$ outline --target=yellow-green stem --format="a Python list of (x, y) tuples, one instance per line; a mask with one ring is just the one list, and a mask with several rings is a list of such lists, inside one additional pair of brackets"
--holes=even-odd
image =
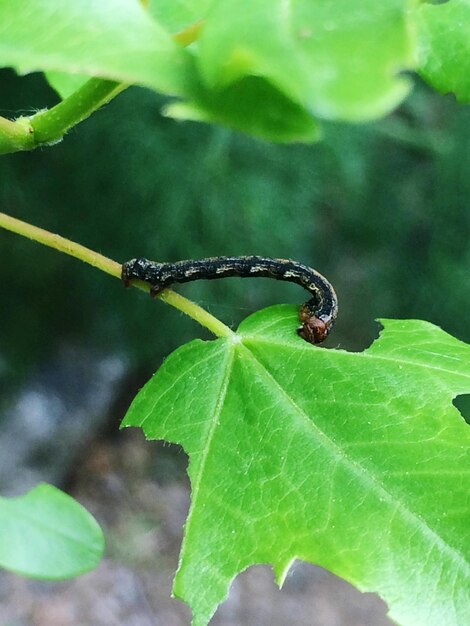
[[(0, 227), (30, 239), (76, 258), (97, 268), (121, 280), (121, 264), (77, 243), (8, 215), (0, 212)], [(208, 329), (217, 336), (234, 336), (233, 331), (219, 320), (198, 305), (170, 289), (165, 289), (158, 297), (165, 302), (178, 309)], [(132, 281), (132, 285), (150, 293), (150, 286), (142, 281)]]

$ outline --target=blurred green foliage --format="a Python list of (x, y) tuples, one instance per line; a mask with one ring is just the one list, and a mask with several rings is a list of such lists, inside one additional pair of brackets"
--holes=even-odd
[[(393, 116), (370, 125), (328, 125), (324, 142), (312, 145), (275, 146), (215, 127), (171, 121), (159, 115), (163, 100), (152, 92), (133, 87), (72, 131), (61, 144), (40, 151), (3, 156), (0, 165), (0, 210), (73, 239), (121, 262), (138, 255), (165, 261), (213, 255), (255, 254), (294, 258), (313, 265), (333, 282), (339, 295), (340, 317), (328, 345), (360, 350), (377, 334), (376, 317), (420, 318), (434, 322), (463, 340), (470, 340), (470, 210), (470, 108), (457, 105), (451, 97), (438, 96), (421, 85)], [(162, 358), (180, 343), (206, 333), (180, 313), (134, 290), (125, 291), (119, 282), (75, 260), (6, 232), (0, 232), (0, 355), (4, 361), (3, 382), (11, 382), (65, 343), (78, 343), (98, 352), (126, 354), (132, 363), (156, 369)], [(304, 295), (297, 287), (266, 280), (229, 280), (192, 284), (177, 288), (231, 325), (252, 311), (277, 302), (303, 302)], [(11, 71), (0, 72), (0, 114), (10, 116), (54, 104), (58, 99), (39, 75), (17, 78)]]

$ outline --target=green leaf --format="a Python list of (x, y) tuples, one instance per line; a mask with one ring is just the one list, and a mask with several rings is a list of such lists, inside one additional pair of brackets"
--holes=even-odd
[(101, 559), (104, 548), (104, 541), (101, 529), (95, 520), (81, 505), (68, 495), (48, 484), (40, 484), (25, 495), (13, 498), (0, 497), (0, 566), (29, 577), (51, 579), (64, 579), (84, 573), (96, 567)]
[(247, 76), (263, 77), (290, 99), (321, 118), (361, 121), (379, 117), (391, 111), (407, 94), (411, 85), (408, 79), (399, 75), (400, 71), (414, 67), (415, 42), (408, 24), (407, 10), (415, 3), (408, 0), (390, 0), (386, 2), (367, 0), (352, 3), (348, 0), (299, 0), (295, 2), (283, 0), (253, 0), (246, 11), (240, 10), (240, 0), (217, 0), (213, 5), (205, 21), (204, 28), (198, 42), (199, 52), (197, 62), (204, 84), (215, 92), (241, 80)]
[(470, 581), (470, 477), (469, 456), (470, 430), (451, 401), (456, 395), (470, 392), (470, 347), (427, 322), (387, 320), (380, 338), (362, 354), (311, 346), (296, 335), (297, 308), (283, 305), (263, 310), (242, 322), (235, 341), (221, 338), (212, 342), (194, 341), (175, 351), (136, 397), (122, 425), (142, 427), (148, 439), (164, 439), (181, 444), (189, 455), (192, 498), (174, 592), (192, 606), (195, 626), (204, 626), (227, 593), (233, 577), (254, 563), (271, 563), (281, 584), (294, 558), (315, 562), (367, 591), (377, 591), (389, 604), (391, 617), (404, 625), (458, 626), (467, 622)]
[(205, 18), (207, 12), (214, 0), (151, 0), (149, 4), (150, 11), (153, 16), (172, 33), (176, 33)]
[(87, 77), (81, 74), (69, 74), (61, 72), (50, 71), (45, 73), (45, 77), (50, 85), (58, 94), (63, 100), (81, 87), (88, 79)]
[(412, 83), (399, 72), (415, 66), (415, 38), (408, 22), (408, 9), (415, 4), (413, 0), (394, 0), (386, 3), (364, 0), (358, 3), (302, 0), (294, 3), (283, 0), (254, 0), (247, 11), (241, 11), (239, 0), (214, 0), (204, 20), (204, 26), (194, 48), (196, 64), (200, 74), (200, 83), (187, 102), (170, 105), (166, 110), (169, 115), (180, 118), (217, 122), (272, 141), (314, 141), (320, 138), (319, 126), (313, 115), (320, 118), (363, 121), (382, 116), (392, 110), (408, 93)]
[(443, 4), (437, 4), (423, 3), (419, 8), (418, 14), (419, 54), (419, 71), (422, 77), (441, 93), (454, 93), (459, 101), (464, 102), (470, 101), (470, 0), (451, 0)]
[[(364, 0), (354, 3), (343, 0), (296, 0), (254, 0), (242, 11), (238, 0), (152, 1), (149, 12), (136, 0), (83, 0), (79, 2), (64, 0), (24, 0), (19, 11), (17, 0), (4, 0), (0, 5), (0, 66), (12, 66), (20, 72), (43, 70), (60, 96), (65, 97), (79, 87), (85, 75), (132, 84), (141, 84), (185, 100), (167, 108), (172, 116), (220, 123), (273, 141), (313, 141), (319, 138), (319, 126), (314, 117), (358, 121), (377, 118), (391, 111), (408, 93), (412, 82), (399, 73), (415, 67), (415, 38), (409, 20), (417, 0), (390, 0), (386, 3)], [(198, 23), (204, 24), (195, 43), (185, 50), (171, 38), (170, 33)]]
[[(204, 16), (212, 0), (153, 0), (149, 5), (150, 14), (154, 17), (157, 23), (162, 25), (169, 33), (175, 34), (191, 25), (200, 21)], [(52, 71), (46, 73), (46, 78), (53, 88), (57, 91), (61, 98), (65, 98), (74, 92), (84, 83), (87, 78), (82, 75), (76, 74), (67, 74)], [(142, 6), (146, 7), (147, 2), (141, 2)]]
[(191, 102), (177, 102), (164, 107), (164, 113), (173, 118), (198, 121), (215, 122), (269, 141), (281, 142), (306, 142), (315, 141), (321, 138), (321, 131), (318, 123), (309, 112), (288, 98), (268, 82), (261, 78), (248, 76), (218, 92), (210, 92), (201, 88), (198, 94), (198, 99)]
[(188, 53), (174, 42), (171, 37), (136, 0), (81, 0), (77, 3), (66, 0), (23, 0), (20, 4), (15, 0), (1, 0), (0, 5), (0, 66), (12, 66), (20, 73), (50, 70), (74, 74), (112, 79), (126, 83), (138, 83), (152, 87), (162, 92), (180, 95), (186, 93), (186, 83), (191, 62)]

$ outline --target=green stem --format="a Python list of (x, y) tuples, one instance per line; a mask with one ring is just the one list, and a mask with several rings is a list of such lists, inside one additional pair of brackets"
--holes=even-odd
[(88, 117), (96, 110), (127, 88), (126, 84), (95, 78), (91, 78), (67, 98), (52, 108), (41, 111), (30, 117), (21, 117), (13, 121), (0, 117), (0, 154), (3, 154), (34, 149), (40, 146), (53, 144), (59, 142), (68, 130)]
[(20, 118), (14, 121), (9, 120), (0, 116), (0, 154), (2, 154), (24, 150), (30, 150), (35, 147), (33, 131), (27, 118)]
[[(83, 261), (121, 280), (121, 264), (70, 240), (7, 215), (0, 212), (0, 227), (33, 240)], [(233, 331), (219, 320), (198, 305), (170, 289), (166, 289), (157, 296), (165, 302), (181, 311), (208, 329), (218, 337), (234, 337)], [(132, 281), (132, 285), (150, 293), (150, 286), (142, 281)]]
[(28, 119), (33, 130), (36, 145), (52, 144), (58, 142), (68, 130), (88, 117), (96, 110), (111, 100), (125, 89), (127, 85), (113, 81), (93, 78), (85, 83), (67, 98), (49, 110), (41, 111)]

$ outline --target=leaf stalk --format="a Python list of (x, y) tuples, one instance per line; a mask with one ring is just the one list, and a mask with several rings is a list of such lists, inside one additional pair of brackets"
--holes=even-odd
[[(90, 249), (68, 239), (0, 212), (0, 227), (59, 251), (78, 259), (120, 280), (122, 268), (121, 264)], [(169, 289), (165, 289), (157, 297), (166, 303), (180, 310), (219, 337), (234, 337), (233, 331), (210, 313), (195, 303), (181, 295)], [(132, 281), (132, 285), (146, 292), (150, 292), (150, 286), (142, 281)]]

